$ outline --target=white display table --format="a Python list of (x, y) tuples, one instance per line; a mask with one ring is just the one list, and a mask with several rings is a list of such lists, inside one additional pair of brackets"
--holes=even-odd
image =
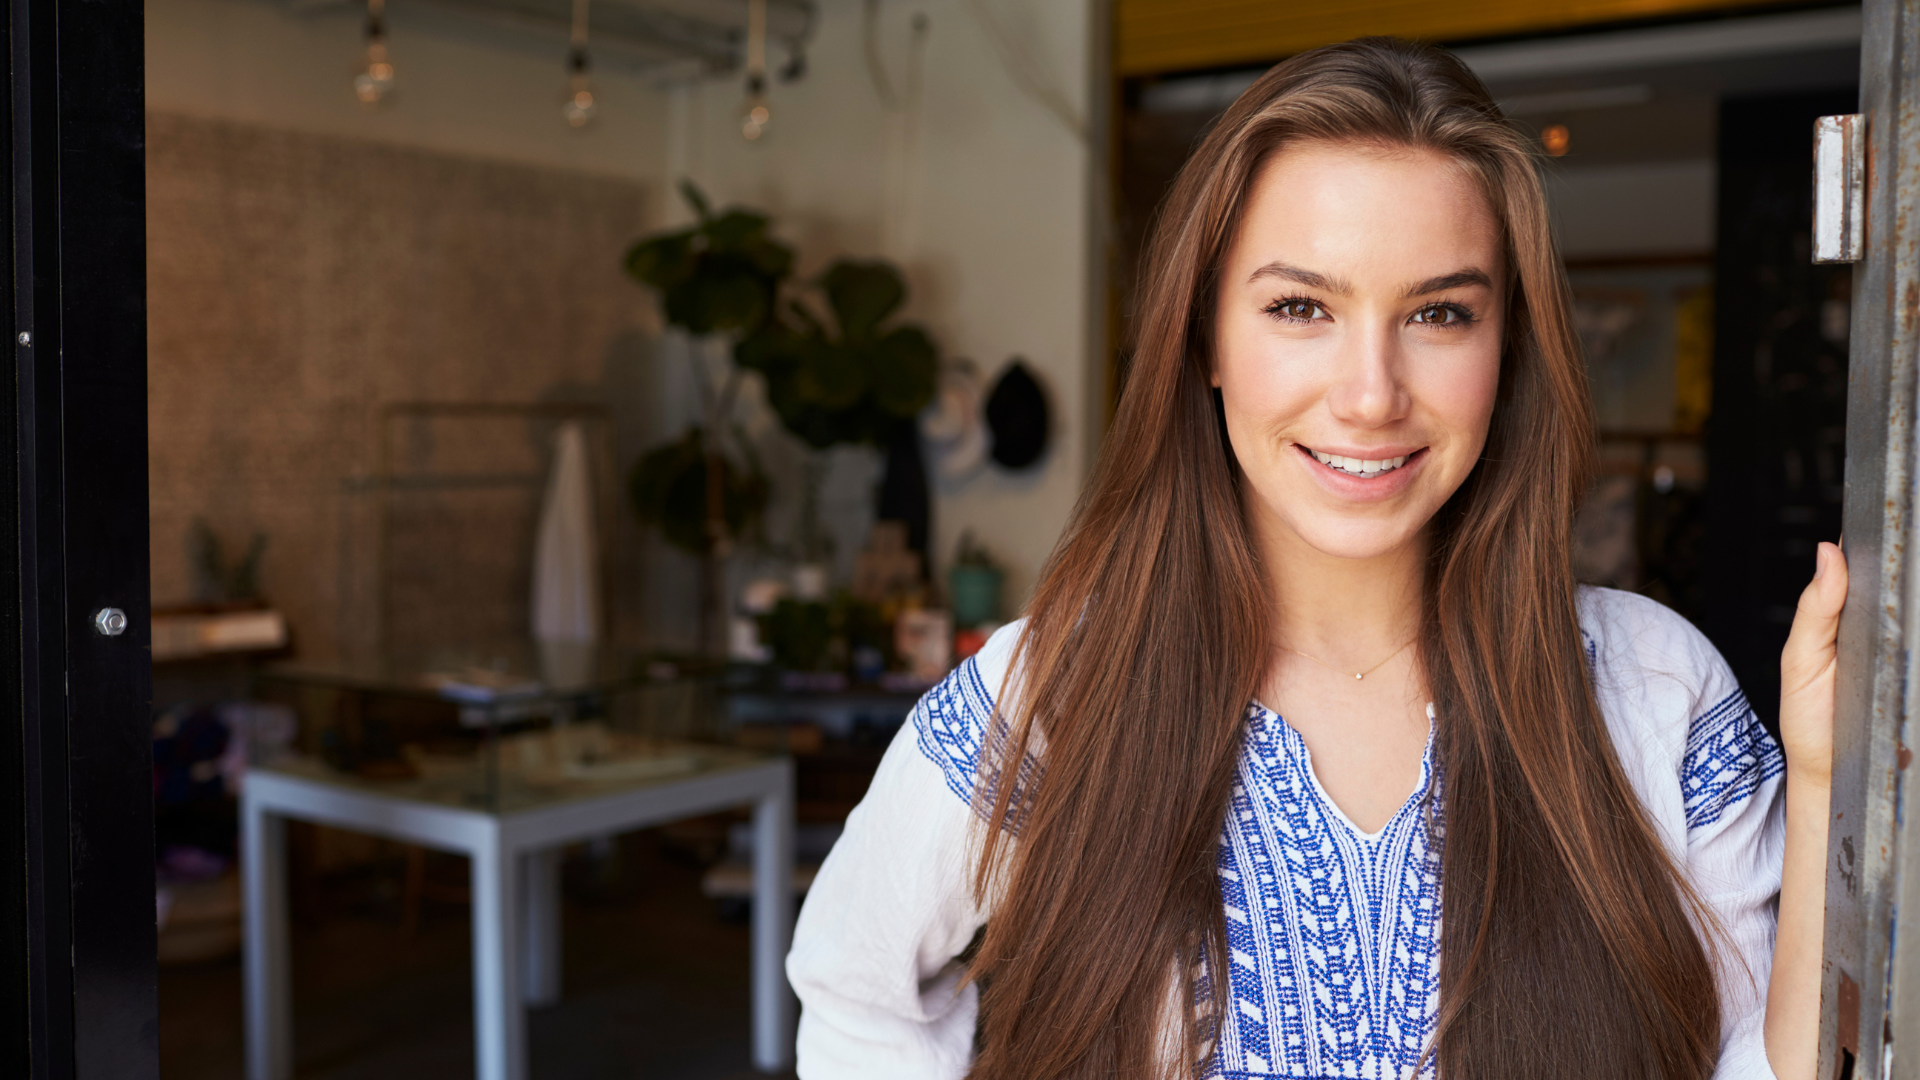
[(772, 1071), (791, 1065), (793, 1000), (782, 968), (792, 928), (793, 769), (790, 760), (721, 747), (688, 746), (677, 770), (647, 779), (628, 773), (598, 778), (522, 778), (509, 771), (486, 776), (478, 799), (473, 776), (447, 775), (403, 781), (363, 780), (302, 757), (255, 768), (247, 775), (242, 801), (242, 862), (245, 903), (245, 1002), (248, 1080), (291, 1080), (293, 1072), (284, 823), (288, 818), (313, 822), (467, 855), (471, 861), (476, 1059), (479, 1080), (526, 1080), (528, 1071), (524, 1008), (557, 1000), (559, 984), (559, 852), (562, 845), (745, 804), (753, 804), (752, 1053), (756, 1068)]

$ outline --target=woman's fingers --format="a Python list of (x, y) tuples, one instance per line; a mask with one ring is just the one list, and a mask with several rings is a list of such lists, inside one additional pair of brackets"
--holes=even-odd
[(1818, 544), (1816, 574), (1800, 597), (1788, 640), (1782, 654), (1782, 695), (1794, 693), (1822, 675), (1834, 661), (1839, 618), (1847, 593), (1847, 569), (1845, 557), (1837, 545), (1824, 542)]
[(1780, 721), (1782, 744), (1791, 770), (1816, 783), (1824, 783), (1831, 775), (1836, 648), (1839, 617), (1847, 595), (1847, 565), (1841, 549), (1832, 543), (1819, 544), (1815, 577), (1803, 591), (1781, 660), (1782, 686)]

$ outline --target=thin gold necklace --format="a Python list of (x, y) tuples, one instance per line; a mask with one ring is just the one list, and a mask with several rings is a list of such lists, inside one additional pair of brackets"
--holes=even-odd
[[(1354, 679), (1359, 680), (1383, 666), (1408, 648), (1416, 639), (1410, 639), (1378, 663), (1360, 672), (1352, 673)], [(1281, 645), (1282, 650), (1302, 656), (1328, 669), (1344, 675), (1350, 674), (1342, 669), (1326, 663), (1311, 655), (1296, 649)]]

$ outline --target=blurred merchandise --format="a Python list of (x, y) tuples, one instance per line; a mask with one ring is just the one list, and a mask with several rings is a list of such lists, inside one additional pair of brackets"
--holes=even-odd
[(872, 525), (867, 546), (856, 558), (851, 593), (857, 600), (885, 607), (895, 605), (910, 597), (916, 597), (922, 592), (923, 566), (921, 555), (908, 547), (908, 527), (903, 521), (881, 520)]
[(742, 588), (739, 603), (741, 610), (749, 615), (760, 615), (769, 612), (779, 600), (788, 594), (790, 587), (788, 583), (777, 578), (765, 577), (751, 580)]
[(241, 951), (243, 910), (238, 873), (221, 860), (222, 870), (210, 876), (168, 878), (163, 865), (156, 897), (157, 959), (163, 964), (203, 962), (235, 956)]
[(759, 625), (755, 619), (743, 616), (735, 616), (729, 620), (728, 658), (734, 661), (750, 663), (766, 663), (773, 659), (773, 651), (759, 640)]
[(736, 735), (736, 744), (748, 749), (805, 755), (820, 753), (824, 744), (824, 733), (819, 725), (804, 720), (785, 723), (755, 723), (741, 726)]
[(934, 399), (920, 415), (919, 430), (933, 459), (935, 473), (941, 480), (951, 482), (964, 480), (979, 472), (988, 458), (988, 437), (982, 412), (984, 393), (978, 373), (970, 361), (956, 360), (943, 365)]
[(280, 705), (249, 701), (237, 701), (212, 706), (180, 705), (158, 715), (152, 725), (155, 808), (159, 809), (231, 798), (240, 792), (248, 765), (268, 762), (282, 755), (293, 741), (297, 721), (292, 710)]
[(870, 645), (857, 645), (850, 650), (851, 672), (853, 679), (858, 682), (867, 683), (876, 682), (886, 671), (886, 655), (879, 649)]
[(793, 595), (796, 600), (807, 602), (825, 601), (829, 592), (830, 570), (825, 563), (807, 562), (795, 567), (793, 574)]
[(760, 641), (770, 650), (773, 663), (791, 673), (834, 673), (844, 679), (858, 649), (878, 650), (883, 671), (891, 644), (885, 612), (879, 605), (856, 598), (844, 590), (828, 602), (780, 599), (772, 610), (758, 619)]
[(531, 597), (532, 620), (531, 633), (536, 640), (591, 642), (599, 639), (601, 626), (600, 573), (594, 523), (594, 496), (589, 467), (588, 441), (581, 421), (568, 420), (554, 434), (552, 461), (538, 520), (533, 559)]
[(151, 616), (152, 654), (155, 661), (182, 660), (227, 653), (270, 652), (285, 648), (291, 639), (286, 621), (279, 611), (249, 603), (237, 606), (211, 605), (156, 609)]
[(930, 685), (945, 676), (952, 666), (953, 625), (951, 616), (945, 611), (922, 609), (902, 612), (895, 625), (895, 651), (900, 657), (909, 675)]
[(249, 700), (212, 705), (178, 705), (159, 714), (152, 724), (156, 857), (156, 924), (159, 930), (158, 957), (162, 963), (191, 962), (224, 958), (239, 952), (241, 936), (238, 878), (233, 868), (238, 830), (234, 799), (242, 792), (249, 766), (282, 758), (294, 739), (296, 721), (291, 709)]
[(956, 632), (954, 643), (954, 657), (957, 662), (964, 661), (978, 653), (985, 645), (990, 635), (978, 629), (964, 628)]
[(951, 604), (955, 623), (964, 628), (997, 620), (1000, 616), (1000, 600), (1004, 577), (1004, 570), (985, 548), (979, 545), (970, 530), (962, 534), (953, 566), (949, 569), (948, 578)]

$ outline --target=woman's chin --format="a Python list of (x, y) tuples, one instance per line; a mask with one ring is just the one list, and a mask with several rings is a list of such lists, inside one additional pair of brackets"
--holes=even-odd
[(1361, 562), (1371, 561), (1403, 554), (1416, 548), (1422, 530), (1420, 525), (1404, 525), (1398, 522), (1367, 521), (1363, 522), (1298, 522), (1293, 530), (1306, 547), (1327, 558)]

